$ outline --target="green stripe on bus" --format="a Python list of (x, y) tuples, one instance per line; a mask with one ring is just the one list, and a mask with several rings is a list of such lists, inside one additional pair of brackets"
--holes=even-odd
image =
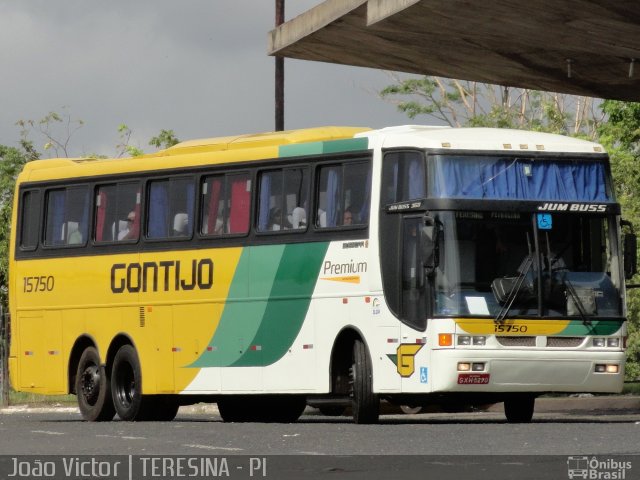
[(282, 358), (298, 335), (308, 311), (312, 294), (317, 281), (321, 265), (329, 245), (327, 242), (253, 247), (245, 247), (238, 263), (219, 325), (208, 345), (214, 349), (203, 353), (190, 367), (263, 366), (271, 364)]
[(345, 139), (320, 142), (312, 142), (301, 144), (281, 145), (279, 148), (279, 157), (287, 157), (334, 153), (366, 150), (368, 147), (368, 138), (353, 138), (351, 139)]
[(285, 249), (284, 245), (269, 246), (244, 248), (237, 265), (224, 309), (218, 326), (208, 345), (215, 350), (204, 352), (190, 367), (227, 366), (237, 361), (246, 350), (250, 348), (252, 340), (259, 328), (273, 287), (273, 283)]
[(284, 356), (293, 343), (301, 329), (308, 312), (312, 294), (318, 279), (320, 268), (328, 247), (328, 243), (295, 244), (287, 245), (283, 254), (266, 310), (258, 331), (251, 343), (258, 348), (249, 350), (236, 362), (231, 366), (246, 366), (269, 365), (274, 363)]
[(603, 320), (587, 322), (586, 323), (581, 320), (572, 320), (565, 329), (560, 332), (557, 336), (596, 336), (600, 335), (605, 336), (611, 335), (615, 333), (621, 328), (623, 321), (621, 320)]

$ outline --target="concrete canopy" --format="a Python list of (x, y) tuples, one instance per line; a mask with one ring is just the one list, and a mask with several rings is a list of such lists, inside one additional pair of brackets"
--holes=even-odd
[(327, 0), (269, 33), (269, 53), (286, 57), (477, 81), (487, 83), (621, 100), (640, 101), (640, 0), (497, 0), (489, 1), (467, 0)]

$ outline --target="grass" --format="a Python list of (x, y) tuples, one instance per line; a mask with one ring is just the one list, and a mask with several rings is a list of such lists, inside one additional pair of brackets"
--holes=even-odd
[(16, 392), (12, 390), (9, 393), (9, 405), (45, 406), (55, 405), (74, 406), (77, 404), (75, 395), (43, 395), (25, 392)]
[(622, 394), (633, 395), (640, 395), (640, 382), (634, 382), (632, 383), (625, 383)]

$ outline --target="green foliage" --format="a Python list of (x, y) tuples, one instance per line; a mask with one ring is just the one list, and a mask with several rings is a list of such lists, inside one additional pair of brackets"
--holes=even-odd
[(158, 135), (150, 139), (149, 145), (153, 146), (159, 149), (162, 148), (166, 149), (171, 147), (179, 143), (180, 141), (175, 134), (173, 130), (168, 130), (162, 129)]
[(38, 120), (27, 119), (17, 121), (15, 125), (20, 126), (22, 142), (27, 142), (33, 147), (32, 141), (28, 137), (35, 132), (45, 142), (41, 145), (44, 151), (52, 151), (54, 157), (69, 157), (69, 149), (72, 138), (76, 132), (84, 126), (84, 121), (72, 118), (66, 107), (62, 107), (63, 113), (54, 112), (50, 112), (42, 118)]
[[(600, 141), (608, 150), (611, 160), (611, 166), (617, 198), (622, 207), (622, 216), (633, 224), (635, 233), (640, 231), (640, 181), (640, 104), (636, 103), (607, 100), (602, 103), (602, 108), (608, 117), (608, 122), (601, 125), (598, 131)], [(627, 292), (627, 299), (629, 327), (626, 374), (627, 379), (640, 379), (640, 289), (632, 289)], [(633, 284), (640, 284), (640, 275), (636, 275), (629, 283)]]
[(607, 124), (603, 125), (599, 133), (603, 137), (613, 146), (619, 147), (629, 152), (638, 153), (640, 137), (640, 103), (605, 100), (602, 104), (602, 109), (607, 115), (609, 120)]
[(119, 158), (125, 155), (125, 154), (134, 157), (143, 155), (144, 153), (140, 148), (132, 146), (129, 143), (131, 139), (132, 131), (126, 124), (120, 124), (118, 128), (118, 132), (120, 137), (120, 143), (116, 146), (117, 152), (117, 157)]
[(36, 159), (37, 155), (30, 142), (26, 141), (23, 145), (24, 150), (20, 150), (16, 148), (0, 145), (0, 302), (6, 309), (7, 301), (8, 265), (8, 260), (9, 244), (11, 232), (11, 220), (15, 183), (16, 178), (26, 162)]
[(595, 116), (594, 99), (478, 83), (429, 77), (402, 79), (395, 76), (396, 83), (388, 86), (379, 93), (382, 98), (396, 103), (398, 110), (405, 113), (412, 119), (421, 115), (429, 117), (451, 126), (491, 127), (524, 129), (562, 134), (577, 135), (592, 139), (595, 138), (595, 131), (602, 121), (602, 114)]

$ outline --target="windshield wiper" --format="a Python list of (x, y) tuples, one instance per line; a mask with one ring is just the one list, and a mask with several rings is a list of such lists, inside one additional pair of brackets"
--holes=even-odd
[(575, 305), (585, 326), (590, 327), (592, 324), (591, 320), (587, 318), (584, 305), (570, 280), (565, 276), (563, 279), (563, 283), (565, 284), (566, 288), (574, 302)]
[(526, 275), (533, 264), (533, 256), (529, 254), (518, 269), (519, 275), (516, 279), (515, 283), (510, 292), (504, 304), (493, 321), (496, 323), (502, 323), (510, 310), (514, 302), (521, 290), (525, 280)]

